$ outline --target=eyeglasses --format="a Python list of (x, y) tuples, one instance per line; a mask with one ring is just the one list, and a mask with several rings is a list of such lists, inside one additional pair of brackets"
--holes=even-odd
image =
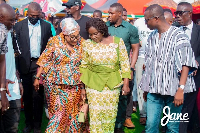
[(185, 13), (188, 12), (192, 12), (190, 11), (176, 11), (174, 12), (175, 16), (179, 16), (177, 15), (181, 16)]
[(148, 23), (149, 20), (155, 18), (154, 15), (153, 17), (146, 19), (145, 18), (145, 23)]
[(67, 35), (70, 39), (72, 41), (80, 39), (80, 35), (75, 36), (73, 35)]
[(159, 16), (154, 16), (150, 18), (146, 19), (145, 18), (145, 23), (148, 23), (149, 20), (155, 18), (157, 19), (161, 17), (162, 15), (162, 14)]

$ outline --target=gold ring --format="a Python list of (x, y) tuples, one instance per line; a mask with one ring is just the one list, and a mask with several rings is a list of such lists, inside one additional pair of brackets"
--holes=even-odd
[(9, 108), (10, 107), (6, 108), (9, 109)]

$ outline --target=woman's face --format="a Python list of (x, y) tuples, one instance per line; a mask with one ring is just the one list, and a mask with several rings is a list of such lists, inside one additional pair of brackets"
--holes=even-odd
[(75, 45), (76, 45), (80, 38), (79, 31), (75, 31), (75, 32), (69, 35), (65, 35), (65, 41), (66, 41), (70, 44), (74, 46)]
[(89, 33), (90, 38), (97, 43), (101, 42), (103, 38), (102, 32), (101, 34), (99, 31), (98, 32), (96, 28), (92, 27), (90, 27), (88, 31)]

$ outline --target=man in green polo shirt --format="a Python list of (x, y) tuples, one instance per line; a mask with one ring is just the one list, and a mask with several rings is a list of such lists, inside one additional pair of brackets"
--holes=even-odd
[[(111, 5), (109, 9), (109, 20), (106, 24), (108, 27), (109, 32), (112, 36), (116, 36), (122, 38), (126, 46), (127, 51), (128, 55), (130, 55), (130, 51), (132, 48), (133, 55), (132, 53), (131, 64), (131, 69), (132, 71), (131, 76), (133, 79), (133, 73), (138, 56), (139, 48), (139, 41), (138, 30), (134, 26), (127, 22), (122, 19), (123, 12), (123, 8), (121, 4), (117, 3), (115, 3)], [(130, 91), (131, 89), (130, 93), (126, 96), (120, 94), (118, 107), (118, 111), (115, 126), (115, 132), (117, 133), (121, 133), (123, 132), (122, 127), (123, 125), (129, 128), (133, 128), (135, 127), (131, 120), (131, 117), (133, 105), (132, 99), (133, 99), (132, 95), (132, 91), (133, 87), (131, 80), (129, 83)]]

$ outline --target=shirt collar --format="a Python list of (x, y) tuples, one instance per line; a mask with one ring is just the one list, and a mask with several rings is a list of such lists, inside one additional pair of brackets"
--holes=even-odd
[(40, 24), (40, 20), (38, 20), (38, 21), (35, 25), (31, 24), (29, 20), (28, 21), (28, 25), (35, 26), (41, 25)]
[[(118, 26), (117, 27), (121, 26), (126, 27), (126, 21), (124, 20), (122, 20), (122, 23)], [(109, 22), (111, 21), (108, 21), (108, 22), (108, 26), (113, 26), (113, 28), (115, 24)]]
[(193, 20), (189, 25), (186, 26), (182, 26), (182, 28), (185, 27), (187, 27), (187, 29), (192, 30), (193, 26)]
[(190, 25), (189, 23), (188, 27), (187, 25), (186, 27), (191, 30), (192, 30), (193, 26), (193, 20)]

